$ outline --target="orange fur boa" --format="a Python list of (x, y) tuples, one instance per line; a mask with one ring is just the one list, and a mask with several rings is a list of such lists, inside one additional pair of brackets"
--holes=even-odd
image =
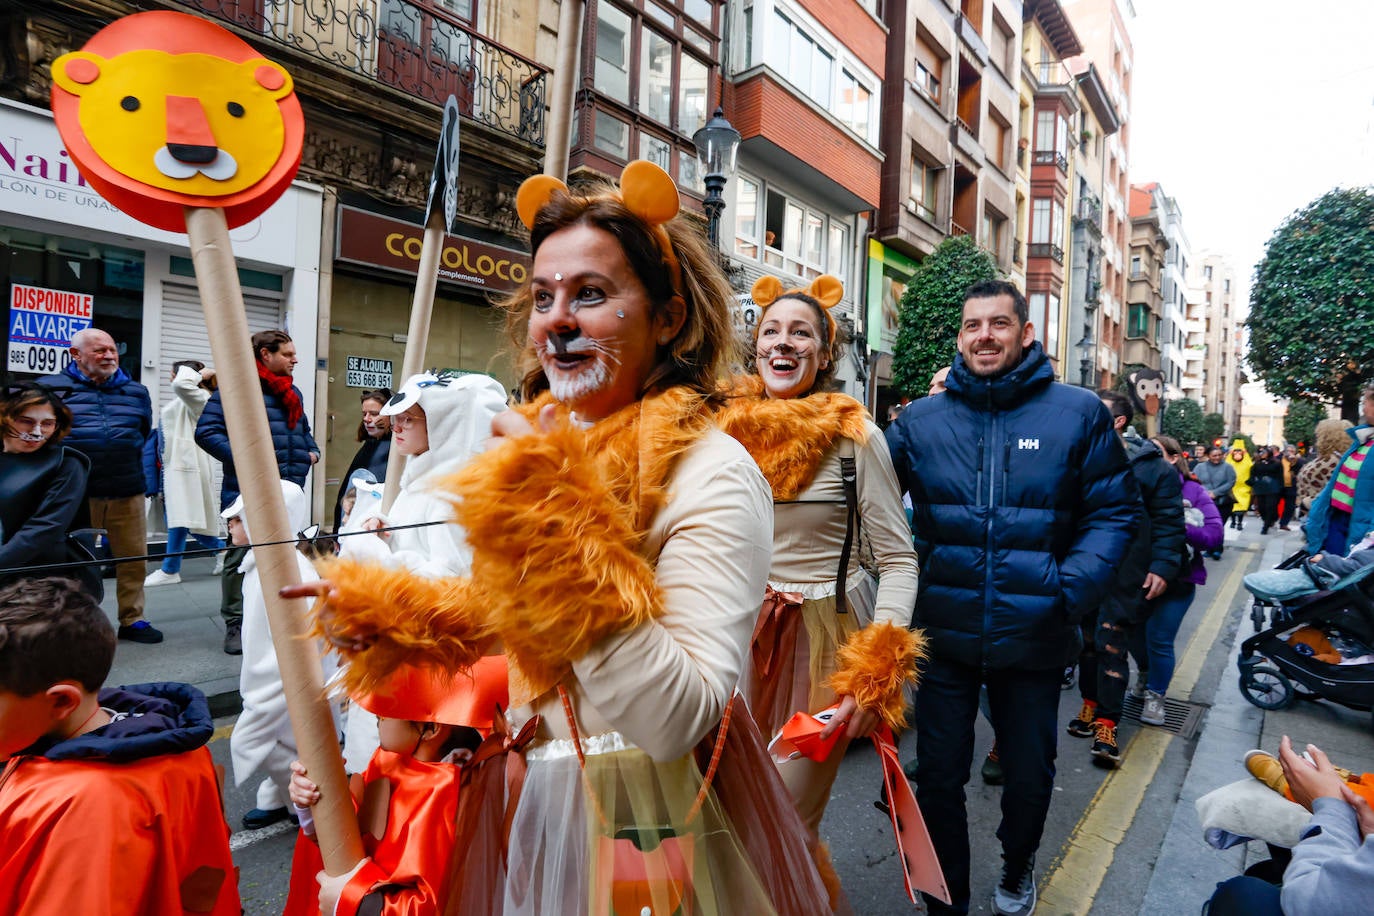
[(866, 443), (869, 433), (868, 414), (863, 405), (849, 396), (837, 393), (817, 393), (799, 398), (780, 400), (766, 397), (761, 379), (756, 376), (744, 376), (737, 380), (733, 392), (716, 416), (721, 429), (741, 443), (755, 460), (770, 484), (775, 500), (793, 500), (812, 482), (823, 458), (840, 438), (848, 438), (859, 444)]
[(836, 670), (826, 682), (840, 696), (852, 696), (860, 708), (877, 712), (885, 723), (895, 729), (905, 727), (905, 701), (903, 688), (906, 683), (916, 683), (917, 663), (926, 658), (927, 646), (925, 637), (918, 631), (914, 632), (888, 623), (874, 623), (853, 633), (836, 652)]
[[(347, 676), (349, 689), (376, 681), (399, 662), (464, 667), (499, 644), (511, 661), (512, 705), (521, 705), (552, 688), (570, 673), (570, 665), (603, 638), (660, 616), (662, 606), (651, 559), (641, 554), (648, 526), (663, 503), (677, 459), (708, 430), (711, 422), (706, 397), (674, 388), (625, 409), (587, 429), (572, 427), (561, 407), (554, 430), (515, 436), (476, 458), (445, 483), (473, 554), (470, 579), (429, 581), (405, 571), (333, 561), (321, 571), (334, 585), (326, 622), (333, 636), (371, 636), (370, 647), (353, 655)], [(546, 395), (518, 410), (533, 421), (550, 398)]]

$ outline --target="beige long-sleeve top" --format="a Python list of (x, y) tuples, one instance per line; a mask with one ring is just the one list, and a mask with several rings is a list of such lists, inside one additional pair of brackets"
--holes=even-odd
[[(586, 750), (614, 750), (628, 742), (661, 762), (682, 757), (719, 721), (739, 679), (764, 590), (769, 564), (773, 514), (771, 493), (756, 464), (735, 440), (713, 428), (680, 458), (665, 505), (651, 523), (645, 553), (655, 560), (656, 581), (663, 594), (664, 614), (655, 621), (609, 637), (572, 665), (576, 681), (567, 685)], [(516, 728), (532, 714), (542, 714), (541, 738), (571, 737), (558, 694), (550, 691), (529, 706), (511, 711)]]
[[(794, 501), (775, 504), (773, 556), (768, 583), (778, 590), (797, 592), (810, 599), (834, 594), (845, 535), (847, 515), (840, 460), (846, 452), (845, 441), (838, 442), (824, 457), (811, 484)], [(856, 469), (857, 506), (864, 538), (870, 543), (880, 571), (873, 621), (908, 627), (912, 618), (917, 591), (919, 567), (888, 447), (881, 431), (869, 421), (867, 443), (852, 445)], [(846, 590), (852, 593), (867, 577), (860, 564), (857, 536), (850, 555)]]

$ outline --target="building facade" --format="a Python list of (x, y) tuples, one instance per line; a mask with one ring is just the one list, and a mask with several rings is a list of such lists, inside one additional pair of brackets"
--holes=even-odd
[(1164, 301), (1163, 292), (1168, 244), (1164, 229), (1165, 198), (1156, 185), (1131, 187), (1129, 211), (1132, 229), (1128, 252), (1128, 283), (1126, 299), (1127, 317), (1124, 348), (1122, 352), (1123, 367), (1138, 366), (1161, 370), (1164, 326)]
[(1220, 413), (1225, 419), (1228, 430), (1240, 428), (1241, 397), (1240, 390), (1245, 380), (1242, 365), (1242, 321), (1235, 298), (1235, 281), (1233, 269), (1221, 254), (1210, 251), (1201, 251), (1190, 266), (1188, 277), (1191, 302), (1197, 304), (1197, 316), (1201, 323), (1199, 342), (1203, 349), (1199, 400), (1205, 412)]

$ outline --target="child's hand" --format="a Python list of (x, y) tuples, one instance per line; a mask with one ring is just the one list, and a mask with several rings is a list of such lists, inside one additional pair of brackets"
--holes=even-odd
[(1374, 810), (1366, 799), (1343, 784), (1341, 791), (1342, 797), (1355, 811), (1362, 840), (1374, 834)]
[(339, 898), (350, 880), (371, 860), (365, 856), (347, 873), (337, 876), (329, 876), (323, 869), (317, 873), (316, 879), (320, 886), (319, 897), (320, 913), (325, 914), (334, 914)]
[(321, 798), (319, 790), (316, 784), (306, 778), (306, 768), (298, 761), (291, 761), (290, 768), (292, 774), (288, 789), (289, 798), (296, 807), (303, 809), (312, 807), (318, 803)]

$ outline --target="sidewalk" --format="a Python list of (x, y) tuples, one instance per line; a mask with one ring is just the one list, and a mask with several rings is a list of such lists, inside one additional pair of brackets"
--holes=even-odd
[[(123, 685), (163, 681), (179, 681), (193, 684), (210, 698), (212, 712), (217, 716), (235, 714), (242, 708), (238, 692), (240, 658), (223, 653), (224, 625), (220, 615), (220, 578), (211, 574), (213, 558), (184, 560), (180, 584), (145, 589), (145, 617), (164, 634), (164, 642), (152, 646), (119, 640), (114, 663), (107, 684)], [(113, 624), (116, 620), (115, 581), (111, 578), (105, 580), (106, 596), (102, 606)], [(158, 567), (150, 562), (149, 571)]]
[[(1195, 750), (1141, 908), (1140, 914), (1191, 913), (1212, 894), (1215, 884), (1241, 873), (1248, 864), (1269, 857), (1263, 843), (1257, 841), (1220, 852), (1204, 842), (1195, 807), (1196, 800), (1210, 791), (1246, 777), (1243, 761), (1246, 750), (1258, 747), (1276, 753), (1280, 738), (1287, 733), (1299, 748), (1310, 742), (1319, 746), (1335, 761), (1358, 772), (1374, 769), (1374, 736), (1369, 713), (1351, 710), (1326, 701), (1298, 701), (1285, 710), (1264, 711), (1246, 701), (1239, 688), (1239, 671), (1236, 665), (1240, 643), (1255, 633), (1249, 617), (1251, 595), (1242, 588), (1237, 594), (1228, 618), (1230, 639), (1226, 649), (1226, 661)], [(1243, 544), (1262, 545), (1263, 553), (1256, 569), (1269, 569), (1303, 545), (1301, 529), (1262, 537), (1248, 529), (1238, 537), (1228, 531), (1227, 547)]]

